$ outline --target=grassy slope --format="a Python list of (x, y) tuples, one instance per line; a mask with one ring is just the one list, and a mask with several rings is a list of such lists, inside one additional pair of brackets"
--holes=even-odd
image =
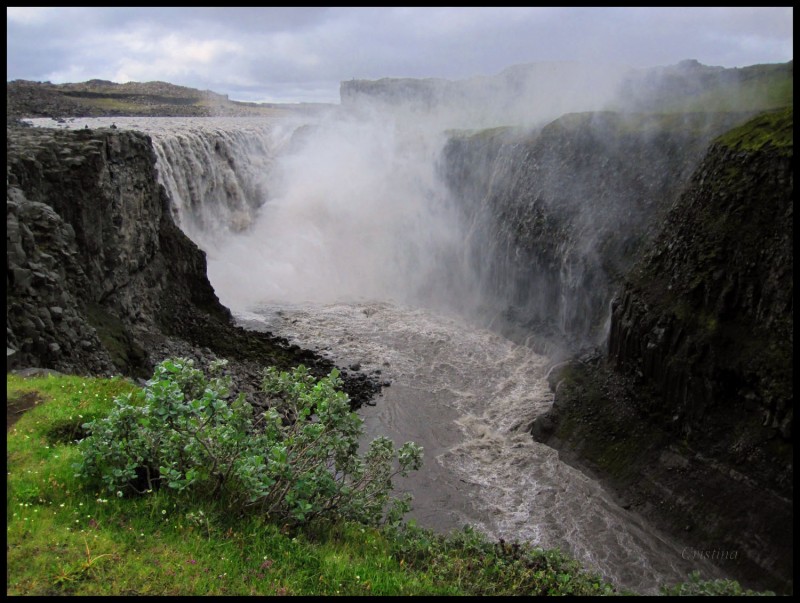
[(676, 100), (669, 110), (677, 111), (754, 111), (774, 109), (793, 104), (793, 83), (792, 72), (769, 65), (742, 68), (742, 76), (739, 84), (720, 84), (697, 96)]
[(7, 447), (7, 595), (111, 595), (134, 594), (169, 595), (260, 595), (283, 594), (317, 595), (510, 594), (613, 593), (613, 587), (582, 571), (577, 563), (555, 551), (534, 551), (524, 554), (524, 548), (495, 546), (468, 529), (445, 538), (411, 527), (398, 532), (352, 524), (321, 524), (293, 530), (252, 517), (232, 517), (221, 502), (161, 490), (140, 498), (117, 498), (114, 493), (85, 491), (73, 475), (72, 465), (79, 453), (73, 442), (82, 435), (81, 424), (108, 411), (114, 396), (131, 390), (134, 386), (122, 379), (107, 380), (73, 376), (24, 378), (8, 375), (7, 394), (10, 401), (35, 390), (41, 402), (26, 413), (9, 429)]
[[(82, 435), (80, 424), (109, 410), (113, 397), (133, 389), (128, 381), (69, 376), (24, 378), (8, 375), (7, 394), (10, 401), (35, 390), (41, 401), (9, 428), (7, 446), (7, 595), (423, 595), (495, 595), (618, 594), (615, 588), (581, 569), (578, 563), (557, 551), (545, 551), (515, 544), (491, 543), (470, 528), (444, 536), (409, 526), (377, 529), (355, 524), (319, 524), (293, 530), (253, 517), (233, 517), (222, 502), (161, 491), (139, 498), (117, 498), (113, 493), (87, 491), (74, 479), (72, 465), (79, 451), (73, 442)], [(688, 588), (740, 593), (736, 583), (694, 583)]]
[(738, 127), (731, 130), (718, 138), (717, 142), (738, 150), (756, 151), (768, 146), (775, 148), (784, 154), (791, 154), (793, 149), (793, 105), (773, 112), (766, 112)]
[(17, 117), (27, 117), (47, 115), (55, 118), (75, 116), (233, 116), (276, 116), (298, 111), (316, 110), (327, 105), (310, 103), (284, 104), (250, 103), (229, 100), (226, 96), (163, 82), (131, 82), (120, 84), (98, 80), (77, 83), (57, 84), (22, 81), (7, 82), (7, 115)]

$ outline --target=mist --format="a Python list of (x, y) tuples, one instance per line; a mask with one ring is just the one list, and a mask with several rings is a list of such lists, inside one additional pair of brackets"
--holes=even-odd
[[(547, 381), (548, 369), (564, 358), (605, 343), (611, 299), (660, 227), (714, 136), (741, 122), (770, 99), (760, 77), (774, 70), (721, 70), (687, 62), (670, 69), (642, 72), (558, 64), (514, 67), (492, 77), (458, 81), (390, 79), (342, 83), (342, 106), (323, 114), (257, 118), (107, 119), (121, 127), (143, 129), (152, 135), (159, 173), (180, 227), (207, 255), (209, 279), (221, 301), (236, 313), (239, 325), (266, 330), (335, 360), (336, 364), (392, 383), (371, 417), (374, 431), (420, 442), (442, 470), (423, 480), (421, 500), (431, 514), (459, 510), (468, 518), (471, 505), (498, 537), (530, 539), (538, 544), (576, 550), (582, 560), (622, 575), (634, 587), (684, 570), (673, 565), (682, 556), (657, 534), (652, 539), (612, 501), (600, 502), (585, 476), (565, 471), (554, 452), (530, 440), (532, 422), (554, 402)], [(544, 524), (558, 540), (543, 542)], [(425, 309), (467, 320), (444, 320)]]
[(487, 77), (455, 82), (441, 80), (398, 80), (379, 80), (367, 92), (342, 84), (342, 108), (303, 128), (270, 166), (269, 195), (249, 229), (220, 243), (204, 244), (209, 256), (209, 275), (224, 303), (240, 310), (264, 300), (327, 303), (340, 300), (379, 299), (465, 311), (481, 305), (476, 281), (463, 251), (469, 225), (459, 201), (447, 187), (440, 166), (442, 150), (453, 130), (513, 125), (533, 128), (568, 111), (604, 105), (610, 99), (622, 72), (601, 79), (600, 71), (576, 64), (552, 63), (525, 69), (510, 69), (500, 75), (503, 85)]
[[(699, 159), (709, 139), (745, 115), (729, 111), (722, 116), (700, 112), (661, 114), (665, 104), (690, 102), (716, 80), (735, 93), (740, 74), (687, 61), (673, 68), (642, 72), (611, 65), (544, 63), (512, 67), (495, 76), (456, 81), (393, 79), (342, 82), (342, 105), (326, 114), (266, 124), (256, 136), (260, 143), (225, 140), (204, 144), (202, 169), (183, 175), (183, 182), (209, 182), (204, 191), (181, 191), (179, 176), (171, 186), (183, 229), (208, 253), (208, 276), (222, 303), (239, 312), (267, 303), (328, 303), (379, 300), (456, 314), (520, 340), (534, 332), (552, 339), (557, 348), (596, 345), (604, 341), (612, 292)], [(667, 83), (680, 91), (673, 99), (664, 96)], [(161, 163), (175, 162), (177, 151), (163, 155)]]
[(436, 158), (444, 140), (441, 132), (420, 128), (404, 128), (398, 119), (341, 115), (325, 119), (301, 131), (285, 153), (277, 158), (271, 169), (270, 196), (250, 229), (209, 251), (209, 276), (223, 302), (239, 310), (262, 301), (329, 303), (335, 301), (363, 299), (384, 299), (410, 304), (437, 297), (437, 272), (457, 250), (459, 239), (459, 221), (443, 183), (436, 173)]

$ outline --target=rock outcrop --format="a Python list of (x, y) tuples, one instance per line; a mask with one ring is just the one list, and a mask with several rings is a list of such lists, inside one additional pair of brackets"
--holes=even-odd
[(599, 354), (573, 362), (553, 375), (554, 409), (534, 425), (534, 437), (560, 449), (562, 454), (606, 479), (638, 510), (687, 542), (687, 551), (726, 551), (726, 568), (748, 586), (792, 592), (793, 454), (792, 434), (793, 178), (792, 109), (761, 116), (717, 139), (692, 177), (690, 186), (671, 210), (660, 235), (627, 278), (613, 305), (607, 359)]
[[(229, 310), (221, 305), (207, 279), (205, 254), (174, 224), (165, 190), (157, 181), (155, 156), (150, 138), (140, 133), (111, 129), (65, 131), (39, 128), (7, 128), (7, 344), (15, 366), (38, 366), (79, 374), (121, 374), (143, 378), (151, 375), (153, 366), (165, 357), (178, 354), (206, 361), (218, 357), (229, 359), (241, 390), (254, 394), (262, 366), (273, 365), (287, 368), (302, 362), (321, 375), (334, 367), (330, 362), (268, 334), (251, 332), (234, 326)], [(380, 389), (366, 376), (344, 372), (345, 386), (357, 406)]]
[[(189, 287), (184, 296), (198, 289), (202, 257), (186, 245), (183, 254), (169, 260), (161, 246), (170, 235), (168, 224), (161, 221), (167, 201), (154, 179), (153, 155), (146, 137), (111, 130), (66, 132), (31, 128), (8, 130), (7, 148), (9, 268), (8, 296), (9, 346), (19, 348), (20, 362), (70, 371), (106, 372), (113, 367), (124, 373), (139, 374), (146, 371), (145, 353), (132, 339), (131, 329), (138, 324), (152, 326), (166, 317), (166, 298), (179, 287)], [(18, 325), (27, 323), (34, 308), (48, 328), (34, 332), (19, 332)], [(41, 308), (60, 308), (67, 313), (67, 322), (48, 320)], [(108, 353), (114, 365), (98, 364), (98, 348)], [(211, 302), (213, 293), (208, 285), (198, 296)], [(42, 299), (49, 290), (56, 299)], [(75, 313), (82, 319), (72, 320)]]

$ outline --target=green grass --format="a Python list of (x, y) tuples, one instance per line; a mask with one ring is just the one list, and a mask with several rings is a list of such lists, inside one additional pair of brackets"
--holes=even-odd
[[(706, 74), (701, 90), (690, 92), (683, 91), (680, 86), (682, 78), (676, 77), (676, 90), (665, 91), (661, 97), (650, 101), (648, 110), (663, 112), (754, 112), (775, 109), (793, 105), (793, 62), (788, 63), (755, 65), (733, 70), (729, 69), (718, 75)], [(734, 72), (736, 77), (730, 77)]]
[(770, 74), (763, 78), (746, 80), (736, 85), (723, 85), (712, 88), (697, 96), (677, 100), (661, 109), (665, 111), (690, 112), (702, 111), (707, 112), (726, 112), (757, 111), (778, 108), (793, 104), (793, 91), (792, 78), (783, 74)]
[(718, 142), (734, 149), (754, 151), (770, 146), (786, 154), (791, 154), (793, 149), (793, 107), (789, 107), (782, 110), (764, 113), (752, 119), (740, 126), (729, 131), (717, 139)]
[(7, 595), (500, 595), (617, 594), (616, 588), (582, 569), (576, 561), (555, 550), (548, 551), (515, 544), (492, 543), (471, 528), (441, 536), (409, 525), (378, 529), (351, 523), (318, 523), (294, 529), (270, 523), (257, 516), (234, 516), (221, 501), (163, 490), (139, 497), (124, 498), (85, 489), (75, 478), (72, 466), (79, 453), (75, 440), (83, 435), (81, 424), (110, 410), (113, 398), (136, 387), (126, 380), (60, 376), (25, 379), (7, 375), (7, 395), (10, 401), (27, 392), (38, 392), (42, 401), (20, 417), (7, 433)]
[(221, 108), (232, 110), (245, 114), (257, 116), (268, 116), (284, 114), (288, 109), (260, 106), (256, 104), (240, 104), (233, 101), (224, 101), (188, 95), (183, 97), (176, 96), (172, 98), (143, 94), (136, 98), (132, 98), (126, 94), (120, 94), (108, 93), (107, 96), (88, 97), (67, 96), (80, 105), (88, 109), (93, 109), (103, 112), (110, 112), (120, 115), (157, 115), (164, 111), (182, 113), (200, 116), (212, 115)]

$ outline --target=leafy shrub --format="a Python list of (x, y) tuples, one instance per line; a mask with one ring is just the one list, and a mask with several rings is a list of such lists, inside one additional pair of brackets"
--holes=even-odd
[(336, 515), (370, 524), (398, 521), (409, 508), (409, 498), (391, 499), (392, 478), (421, 468), (423, 449), (409, 441), (396, 451), (391, 441), (384, 437), (375, 438), (362, 458), (358, 452), (363, 420), (350, 410), (348, 396), (337, 388), (342, 384), (336, 368), (327, 377), (317, 380), (302, 365), (288, 373), (269, 368), (264, 371), (263, 388), (271, 396), (271, 408), (257, 416), (241, 394), (229, 401), (230, 378), (222, 376), (223, 360), (210, 366), (208, 378), (190, 359), (168, 359), (158, 365), (143, 390), (115, 398), (110, 415), (83, 425), (89, 435), (80, 442), (81, 461), (75, 465), (79, 476), (92, 483), (100, 482), (115, 495), (150, 492), (164, 484), (177, 491), (187, 490), (214, 497), (225, 496), (233, 508), (256, 510), (284, 521), (304, 522), (316, 517)]
[(598, 576), (582, 569), (579, 562), (556, 549), (546, 550), (524, 543), (509, 543), (501, 539), (493, 544), (486, 535), (469, 526), (446, 534), (437, 534), (409, 523), (389, 527), (390, 541), (394, 555), (410, 568), (423, 568), (435, 581), (443, 584), (455, 582), (465, 594), (483, 596), (512, 595), (516, 596), (617, 595), (615, 587)]

